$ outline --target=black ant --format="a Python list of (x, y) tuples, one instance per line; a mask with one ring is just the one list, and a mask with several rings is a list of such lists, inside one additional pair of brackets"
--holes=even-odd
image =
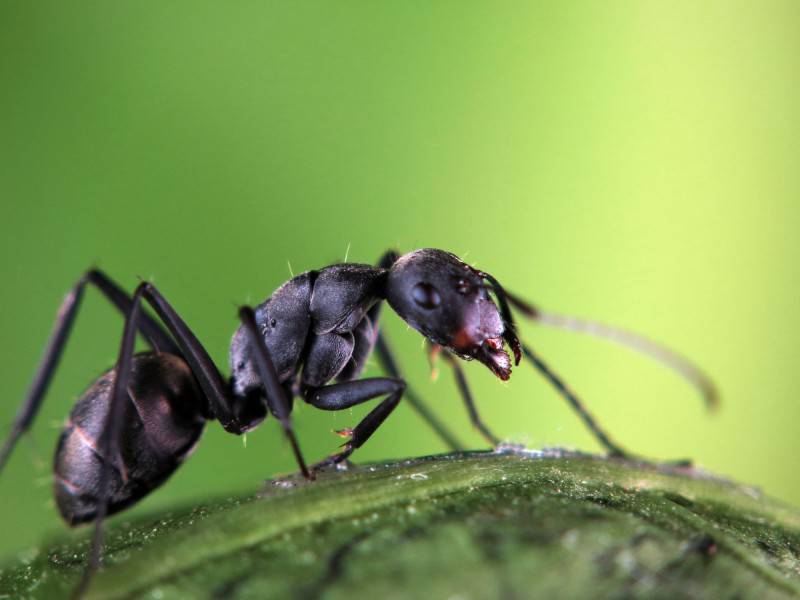
[[(458, 449), (461, 445), (404, 382), (377, 321), (384, 300), (405, 321), (429, 340), (432, 354), (442, 354), (454, 370), (457, 384), (473, 424), (493, 446), (499, 441), (481, 421), (457, 358), (482, 362), (502, 381), (511, 377), (512, 359), (518, 365), (523, 354), (564, 396), (611, 455), (623, 457), (628, 454), (611, 440), (565, 383), (517, 336), (511, 306), (538, 322), (606, 337), (644, 352), (674, 368), (699, 388), (710, 404), (717, 398), (713, 385), (703, 373), (680, 356), (631, 333), (591, 323), (543, 313), (508, 292), (491, 275), (467, 265), (450, 252), (426, 248), (401, 256), (388, 251), (376, 267), (345, 262), (295, 276), (255, 308), (240, 308), (241, 325), (232, 338), (230, 353), (231, 378), (226, 381), (194, 334), (152, 283), (142, 282), (131, 297), (100, 271), (91, 269), (77, 283), (61, 305), (54, 330), (31, 387), (0, 453), (1, 470), (20, 436), (31, 426), (61, 355), (87, 283), (95, 286), (126, 317), (117, 365), (99, 377), (75, 404), (58, 443), (54, 460), (56, 504), (69, 526), (94, 521), (95, 529), (88, 565), (75, 595), (82, 595), (99, 564), (103, 519), (138, 502), (165, 481), (193, 450), (207, 421), (216, 420), (230, 433), (240, 435), (259, 425), (270, 413), (279, 420), (303, 476), (313, 480), (315, 471), (344, 461), (369, 439), (405, 396), (451, 448)], [(289, 421), (293, 399), (298, 396), (319, 409), (337, 411), (380, 397), (384, 399), (353, 428), (339, 432), (349, 438), (341, 451), (308, 468)], [(389, 377), (358, 378), (373, 348)], [(137, 330), (153, 350), (134, 355)], [(166, 329), (141, 308), (142, 299), (150, 305)]]

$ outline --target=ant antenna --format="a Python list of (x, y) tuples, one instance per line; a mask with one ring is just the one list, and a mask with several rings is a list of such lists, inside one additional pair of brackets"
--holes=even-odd
[(541, 324), (558, 329), (570, 331), (602, 339), (630, 349), (651, 359), (672, 370), (689, 382), (700, 392), (708, 409), (713, 410), (719, 405), (719, 394), (715, 385), (708, 375), (688, 359), (672, 350), (641, 335), (624, 329), (585, 319), (540, 311), (532, 305), (505, 291), (506, 300), (524, 315)]
[(627, 330), (592, 321), (564, 315), (549, 313), (540, 313), (537, 322), (555, 328), (583, 334), (606, 340), (644, 355), (672, 370), (695, 386), (702, 396), (708, 409), (716, 409), (719, 403), (719, 395), (715, 385), (709, 377), (695, 365), (680, 354), (641, 335)]

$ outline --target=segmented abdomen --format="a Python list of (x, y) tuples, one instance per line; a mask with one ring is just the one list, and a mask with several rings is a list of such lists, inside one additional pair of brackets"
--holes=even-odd
[(152, 352), (135, 355), (118, 448), (110, 457), (102, 454), (99, 447), (101, 434), (105, 426), (112, 396), (115, 373), (113, 369), (105, 373), (83, 394), (74, 407), (59, 440), (54, 461), (56, 503), (63, 518), (72, 525), (93, 520), (97, 516), (103, 465), (110, 463), (109, 476), (110, 501), (108, 514), (112, 514), (138, 501), (165, 481), (192, 451), (202, 432), (205, 420), (205, 402), (184, 359), (169, 354)]

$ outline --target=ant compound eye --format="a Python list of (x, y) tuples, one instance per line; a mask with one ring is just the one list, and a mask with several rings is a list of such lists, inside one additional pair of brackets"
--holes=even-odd
[(441, 304), (441, 296), (434, 286), (426, 282), (422, 282), (417, 284), (412, 288), (411, 293), (413, 299), (420, 307), (427, 309), (433, 309), (437, 307)]

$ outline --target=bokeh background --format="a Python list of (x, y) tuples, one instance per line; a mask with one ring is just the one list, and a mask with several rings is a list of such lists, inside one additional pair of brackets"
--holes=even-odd
[[(620, 442), (647, 457), (692, 458), (710, 470), (763, 487), (770, 495), (798, 504), (798, 331), (800, 195), (800, 3), (772, 1), (458, 2), (4, 2), (0, 8), (0, 353), (0, 424), (10, 424), (46, 342), (59, 301), (84, 269), (97, 264), (131, 289), (140, 277), (153, 279), (223, 366), (239, 303), (261, 301), (290, 274), (342, 259), (372, 263), (385, 248), (441, 247), (456, 252), (545, 308), (627, 326), (668, 344), (702, 364), (719, 383), (724, 398), (720, 412), (708, 417), (690, 386), (647, 360), (602, 342), (526, 324), (522, 333), (563, 374)], [(64, 529), (51, 502), (50, 461), (59, 428), (77, 395), (115, 359), (123, 321), (91, 290), (31, 440), (22, 442), (0, 480), (0, 554), (7, 555)], [(212, 423), (195, 455), (165, 486), (120, 518), (257, 487), (264, 478), (294, 468), (276, 423), (269, 421), (243, 442)], [(597, 452), (596, 443), (553, 390), (524, 364), (505, 385), (478, 364), (469, 364), (468, 372), (485, 419), (505, 438), (535, 446), (562, 445)], [(447, 371), (432, 382), (419, 336), (387, 311), (384, 322), (410, 380), (471, 447), (484, 446), (470, 426)], [(402, 406), (357, 457), (363, 461), (441, 452), (445, 448), (407, 406)], [(323, 457), (341, 443), (330, 430), (354, 424), (369, 407), (335, 415), (298, 405), (294, 419), (308, 459)]]

